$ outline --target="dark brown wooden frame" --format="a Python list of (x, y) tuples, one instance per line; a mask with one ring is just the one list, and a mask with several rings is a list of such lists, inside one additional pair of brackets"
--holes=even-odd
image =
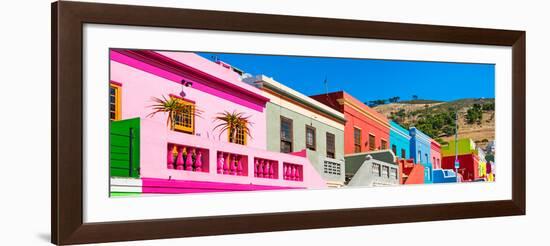
[[(334, 227), (487, 217), (517, 215), (524, 215), (526, 206), (525, 185), (525, 31), (518, 31), (365, 21), (273, 15), (120, 5), (68, 2), (52, 3), (52, 79), (52, 130), (52, 155), (51, 218), (52, 242), (56, 244), (68, 244), (196, 236)], [(507, 200), (443, 204), (330, 210), (205, 217), (100, 223), (83, 223), (83, 196), (82, 170), (83, 138), (82, 29), (84, 23), (90, 23), (235, 31), (381, 39), (507, 46), (512, 48), (512, 108), (513, 112), (512, 133), (512, 200)]]

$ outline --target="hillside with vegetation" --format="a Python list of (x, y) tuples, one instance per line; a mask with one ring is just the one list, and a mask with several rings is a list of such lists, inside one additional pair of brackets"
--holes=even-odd
[(494, 99), (476, 98), (462, 99), (446, 102), (414, 98), (413, 100), (404, 101), (394, 100), (377, 100), (365, 103), (374, 109), (407, 128), (414, 126), (434, 139), (443, 144), (454, 139), (455, 127), (455, 112), (458, 112), (458, 130), (459, 138), (472, 138), (480, 147), (485, 147), (489, 141), (494, 140), (495, 132), (495, 103)]

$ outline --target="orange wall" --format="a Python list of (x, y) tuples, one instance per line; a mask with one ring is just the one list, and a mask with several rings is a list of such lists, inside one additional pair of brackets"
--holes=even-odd
[(386, 148), (390, 149), (389, 135), (390, 129), (389, 120), (383, 115), (370, 108), (366, 105), (345, 92), (341, 91), (313, 96), (311, 97), (315, 99), (343, 113), (344, 113), (346, 121), (344, 132), (344, 150), (345, 154), (355, 153), (354, 136), (354, 127), (361, 128), (361, 152), (369, 151), (369, 134), (373, 134), (375, 137), (375, 149), (381, 149), (381, 141), (383, 138), (386, 142)]
[(423, 184), (424, 182), (424, 166), (421, 164), (415, 164), (414, 168), (411, 171), (407, 180), (404, 184)]
[[(424, 166), (421, 164), (415, 164), (412, 159), (404, 160), (406, 159), (398, 159), (399, 168), (400, 172), (399, 178), (400, 180), (400, 184), (423, 184), (424, 182)], [(406, 174), (407, 178), (405, 179), (404, 175), (405, 176)]]
[(344, 150), (345, 154), (355, 153), (354, 138), (354, 128), (361, 128), (361, 152), (369, 151), (369, 134), (375, 135), (375, 149), (381, 149), (381, 141), (383, 138), (386, 142), (386, 148), (389, 148), (389, 128), (367, 117), (363, 114), (352, 108), (348, 106), (344, 106), (344, 114), (347, 121), (345, 125), (344, 136), (345, 141)]

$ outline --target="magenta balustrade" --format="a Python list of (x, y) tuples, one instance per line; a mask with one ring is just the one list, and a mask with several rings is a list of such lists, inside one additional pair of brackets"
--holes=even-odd
[(217, 154), (217, 173), (220, 174), (230, 175), (243, 176), (248, 176), (248, 157), (244, 155), (235, 154), (226, 152), (218, 151)]
[(260, 178), (278, 179), (278, 161), (275, 161), (266, 159), (258, 158), (254, 158), (254, 176)]
[(299, 181), (303, 181), (303, 167), (302, 165), (287, 163), (283, 163), (283, 179), (288, 180)]
[(167, 149), (167, 168), (170, 169), (182, 170), (196, 172), (208, 172), (208, 161), (209, 151), (206, 149), (189, 146), (180, 145), (174, 144), (168, 144)]
[[(195, 172), (209, 172), (209, 150), (197, 147), (174, 144), (169, 143), (167, 147), (167, 168), (170, 169)], [(224, 175), (244, 176), (248, 176), (248, 156), (244, 155), (221, 151), (216, 151), (216, 173)], [(258, 178), (273, 179), (279, 179), (279, 161), (266, 159), (262, 158), (254, 157), (253, 169), (254, 177)], [(293, 181), (303, 181), (303, 166), (298, 164), (288, 163), (283, 163), (283, 179)]]

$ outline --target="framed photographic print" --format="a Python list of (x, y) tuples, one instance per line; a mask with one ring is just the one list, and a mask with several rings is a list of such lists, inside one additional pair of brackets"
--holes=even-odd
[(244, 13), (60, 1), (52, 4), (52, 243), (69, 244), (318, 228), (516, 215), (525, 215), (525, 32), (517, 31)]

